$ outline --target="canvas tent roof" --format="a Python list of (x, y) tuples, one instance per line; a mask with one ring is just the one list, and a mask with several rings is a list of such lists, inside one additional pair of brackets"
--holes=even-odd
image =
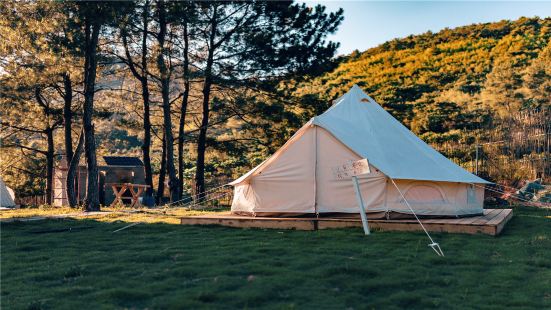
[[(329, 132), (341, 142), (361, 157), (368, 159), (370, 163), (389, 177), (395, 179), (402, 179), (470, 183), (490, 183), (465, 170), (451, 161), (424, 142), (393, 117), (355, 84), (351, 90), (337, 100), (334, 105), (322, 114), (312, 119), (308, 124), (320, 126)], [(234, 185), (245, 181), (270, 160), (270, 158), (230, 184)], [(292, 137), (287, 143), (292, 143)]]

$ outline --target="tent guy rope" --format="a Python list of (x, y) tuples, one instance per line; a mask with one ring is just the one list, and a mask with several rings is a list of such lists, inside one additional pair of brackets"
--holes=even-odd
[(221, 194), (221, 195), (213, 197), (213, 198), (206, 200), (198, 202), (193, 202), (186, 205), (181, 206), (182, 208), (186, 208), (191, 209), (196, 206), (200, 204), (202, 204), (219, 199), (225, 196), (231, 194), (228, 192), (224, 193)]
[(528, 200), (512, 193), (503, 191), (498, 189), (494, 189), (485, 187), (475, 184), (472, 185), (497, 193), (505, 195), (508, 195), (514, 199), (524, 202), (533, 206), (539, 207), (550, 208), (551, 204), (542, 202)]
[(532, 201), (522, 198), (517, 195), (503, 191), (502, 190), (489, 188), (485, 186), (481, 186), (473, 183), (472, 185), (473, 185), (480, 188), (494, 192), (502, 194), (508, 194), (515, 199), (525, 202), (532, 202)]
[(228, 184), (223, 184), (223, 185), (216, 187), (210, 189), (201, 193), (200, 193), (186, 197), (182, 199), (166, 204), (165, 206), (168, 206), (176, 204), (183, 202), (186, 204), (197, 199), (200, 195), (207, 196), (211, 195), (216, 190), (226, 187), (231, 186)]
[(444, 256), (444, 254), (439, 245), (439, 244), (434, 241), (412, 208), (393, 179), (391, 177), (390, 179), (398, 191), (403, 200), (408, 207), (411, 211), (414, 216), (431, 242), (428, 246), (429, 246), (435, 251), (438, 256)]

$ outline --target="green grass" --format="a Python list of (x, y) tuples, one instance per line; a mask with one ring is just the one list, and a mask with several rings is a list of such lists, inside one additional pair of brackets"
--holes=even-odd
[[(483, 235), (433, 234), (444, 250), (446, 258), (437, 257), (427, 245), (427, 238), (421, 233), (377, 232), (366, 238), (360, 228), (309, 232), (184, 226), (159, 223), (141, 224), (116, 233), (111, 232), (128, 224), (123, 222), (110, 223), (93, 220), (55, 220), (7, 223), (1, 225), (1, 305), (3, 309), (14, 309), (183, 308), (267, 308), (275, 309), (332, 308), (384, 308), (477, 308), (502, 309), (506, 307), (551, 309), (551, 210), (517, 208), (513, 218), (499, 238)], [(69, 227), (86, 228), (69, 232), (36, 233)]]

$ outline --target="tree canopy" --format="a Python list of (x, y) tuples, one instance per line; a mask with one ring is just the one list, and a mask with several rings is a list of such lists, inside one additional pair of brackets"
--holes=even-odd
[[(156, 181), (158, 202), (169, 189), (171, 201), (178, 201), (183, 193), (202, 194), (207, 183), (220, 182), (212, 173), (212, 163), (232, 152), (247, 138), (217, 141), (252, 117), (262, 116), (262, 110), (249, 111), (250, 104), (256, 96), (276, 95), (280, 80), (315, 74), (330, 65), (338, 44), (326, 40), (327, 35), (335, 31), (342, 20), (342, 10), (329, 14), (321, 4), (313, 7), (288, 1), (268, 2), (249, 1), (243, 2), (181, 2), (144, 0), (132, 2), (98, 2), (94, 1), (2, 3), (1, 25), (6, 44), (2, 46), (2, 103), (7, 108), (3, 115), (4, 147), (9, 154), (30, 151), (21, 155), (35, 165), (42, 166), (40, 155), (47, 160), (45, 185), (30, 185), (30, 178), (16, 187), (18, 194), (45, 192), (51, 199), (52, 171), (57, 156), (65, 155), (77, 165), (82, 151), (88, 174), (86, 208), (92, 210), (99, 208), (97, 181), (98, 173), (96, 157), (105, 154), (134, 154), (142, 157), (146, 168), (146, 181), (151, 189)], [(6, 166), (8, 182), (17, 178), (31, 164), (25, 160)], [(44, 124), (37, 124), (36, 119), (44, 119)], [(20, 109), (25, 103), (29, 108)]]

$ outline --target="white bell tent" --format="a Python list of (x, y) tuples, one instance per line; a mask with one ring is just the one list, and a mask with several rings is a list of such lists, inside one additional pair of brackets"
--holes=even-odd
[(7, 187), (2, 178), (0, 176), (0, 207), (7, 208), (12, 208), (16, 206), (14, 200), (14, 191)]
[(336, 101), (334, 105), (321, 115), (313, 118), (297, 131), (294, 136), (269, 158), (243, 176), (231, 183), (235, 187), (231, 211), (238, 214), (281, 216), (285, 215), (339, 213), (359, 213), (353, 186), (349, 179), (339, 180), (333, 176), (332, 168), (348, 162), (365, 158), (369, 161), (371, 173), (359, 177), (361, 191), (367, 211), (372, 217), (411, 215), (411, 211), (404, 201), (407, 201), (416, 214), (426, 216), (463, 216), (483, 213), (484, 188), (480, 185), (488, 182), (466, 171), (432, 148), (416, 136), (355, 85), (350, 91)]

